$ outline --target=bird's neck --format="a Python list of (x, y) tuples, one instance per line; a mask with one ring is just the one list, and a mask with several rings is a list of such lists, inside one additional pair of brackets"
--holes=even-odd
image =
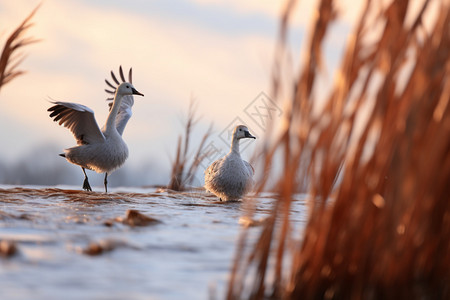
[(110, 110), (105, 126), (105, 132), (111, 133), (112, 132), (117, 131), (115, 124), (116, 118), (117, 115), (122, 101), (123, 96), (119, 94), (116, 92), (111, 110)]
[(235, 137), (233, 137), (230, 150), (231, 153), (236, 153), (234, 154), (240, 155), (239, 143), (239, 139), (238, 139)]

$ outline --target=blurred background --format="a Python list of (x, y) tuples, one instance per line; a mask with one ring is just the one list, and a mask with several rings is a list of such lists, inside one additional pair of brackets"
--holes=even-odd
[[(212, 122), (214, 130), (208, 143), (224, 155), (229, 149), (228, 130), (237, 123), (245, 123), (256, 136), (263, 137), (267, 118), (281, 118), (283, 107), (272, 110), (257, 110), (261, 100), (271, 100), (270, 77), (282, 1), (169, 0), (139, 1), (63, 1), (50, 0), (43, 2), (31, 21), (34, 25), (27, 31), (27, 35), (41, 41), (20, 50), (26, 56), (19, 69), (27, 71), (3, 87), (0, 96), (0, 184), (34, 184), (38, 185), (81, 184), (82, 174), (79, 167), (70, 164), (56, 155), (64, 149), (76, 145), (71, 132), (50, 120), (47, 111), (50, 99), (81, 103), (93, 109), (98, 123), (102, 126), (108, 114), (104, 80), (112, 69), (117, 75), (119, 64), (127, 71), (132, 66), (134, 86), (146, 96), (135, 100), (133, 115), (123, 135), (131, 153), (125, 165), (110, 177), (110, 185), (133, 186), (167, 184), (170, 178), (170, 166), (175, 154), (178, 135), (182, 133), (190, 98), (195, 98), (199, 121), (193, 132), (191, 144), (195, 145)], [(338, 9), (344, 14), (330, 33), (332, 37), (325, 47), (329, 78), (323, 78), (331, 81), (333, 69), (338, 62), (346, 36), (360, 9), (360, 4), (345, 0), (339, 2)], [(0, 1), (0, 42), (4, 43), (8, 36), (40, 2), (35, 0)], [(316, 1), (301, 1), (291, 24), (289, 43), (293, 56), (291, 63), (293, 72), (296, 68), (303, 37), (311, 20)], [(257, 140), (243, 148), (242, 155), (247, 160), (254, 154), (258, 144)], [(90, 173), (91, 184), (101, 186), (103, 176)], [(193, 184), (202, 185), (204, 168), (200, 167)]]

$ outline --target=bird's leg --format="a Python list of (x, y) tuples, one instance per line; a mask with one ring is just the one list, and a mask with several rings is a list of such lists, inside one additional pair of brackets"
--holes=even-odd
[(105, 193), (107, 193), (107, 177), (108, 173), (105, 173), (104, 183), (105, 189)]
[(82, 167), (83, 172), (85, 176), (85, 178), (83, 184), (83, 189), (87, 191), (92, 191), (91, 187), (89, 183), (87, 175), (85, 171), (85, 168)]

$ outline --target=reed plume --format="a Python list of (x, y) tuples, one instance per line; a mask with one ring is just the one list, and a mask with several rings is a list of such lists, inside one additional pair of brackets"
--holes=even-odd
[[(266, 145), (264, 171), (270, 170), (276, 153), (282, 153), (284, 173), (278, 178), (277, 197), (270, 220), (264, 225), (256, 245), (247, 246), (245, 231), (240, 238), (227, 293), (227, 299), (254, 299), (271, 298), (296, 299), (450, 299), (450, 125), (450, 1), (437, 2), (439, 8), (433, 16), (430, 1), (423, 1), (419, 10), (413, 10), (411, 1), (395, 0), (385, 6), (368, 0), (347, 42), (341, 64), (323, 105), (318, 107), (317, 89), (323, 66), (322, 51), (328, 30), (339, 16), (332, 0), (322, 0), (307, 41), (306, 56), (294, 82), (290, 83), (292, 92), (284, 115), (286, 124), (277, 136), (275, 143)], [(290, 218), (290, 209), (294, 195), (306, 178), (308, 185), (309, 219), (303, 232), (293, 232)], [(282, 84), (280, 62), (286, 53), (286, 36), (296, 1), (291, 0), (286, 3), (280, 28), (280, 38), (274, 66), (273, 91), (276, 100)], [(425, 18), (433, 19), (425, 26)]]
[(38, 42), (38, 40), (30, 37), (24, 37), (27, 30), (33, 25), (30, 21), (38, 9), (40, 5), (38, 5), (30, 14), (11, 34), (6, 41), (1, 54), (0, 59), (0, 89), (6, 84), (18, 76), (22, 75), (24, 71), (17, 68), (22, 62), (24, 58), (23, 54), (19, 53), (18, 54), (18, 50), (28, 45), (33, 43)]

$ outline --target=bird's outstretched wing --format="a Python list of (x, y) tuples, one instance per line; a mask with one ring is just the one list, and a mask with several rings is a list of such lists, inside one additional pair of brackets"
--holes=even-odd
[[(120, 135), (122, 135), (128, 121), (132, 115), (132, 107), (134, 103), (134, 97), (131, 95), (127, 95), (122, 98), (122, 102), (115, 120), (116, 128)], [(112, 70), (111, 72), (111, 76), (113, 83), (105, 79), (105, 83), (109, 86), (105, 91), (112, 96), (106, 99), (109, 101), (112, 101), (117, 87), (120, 83)], [(120, 79), (124, 82), (126, 81), (123, 72), (122, 68), (120, 65), (119, 70)], [(128, 75), (128, 82), (132, 83), (132, 68), (130, 68)], [(110, 110), (112, 106), (112, 102), (108, 102), (109, 108)]]
[(51, 112), (50, 116), (55, 122), (59, 121), (59, 125), (62, 125), (70, 130), (73, 134), (79, 145), (89, 144), (99, 142), (103, 142), (105, 138), (98, 125), (95, 119), (93, 110), (83, 105), (69, 102), (57, 102), (53, 102), (54, 106), (50, 107), (47, 111)]

